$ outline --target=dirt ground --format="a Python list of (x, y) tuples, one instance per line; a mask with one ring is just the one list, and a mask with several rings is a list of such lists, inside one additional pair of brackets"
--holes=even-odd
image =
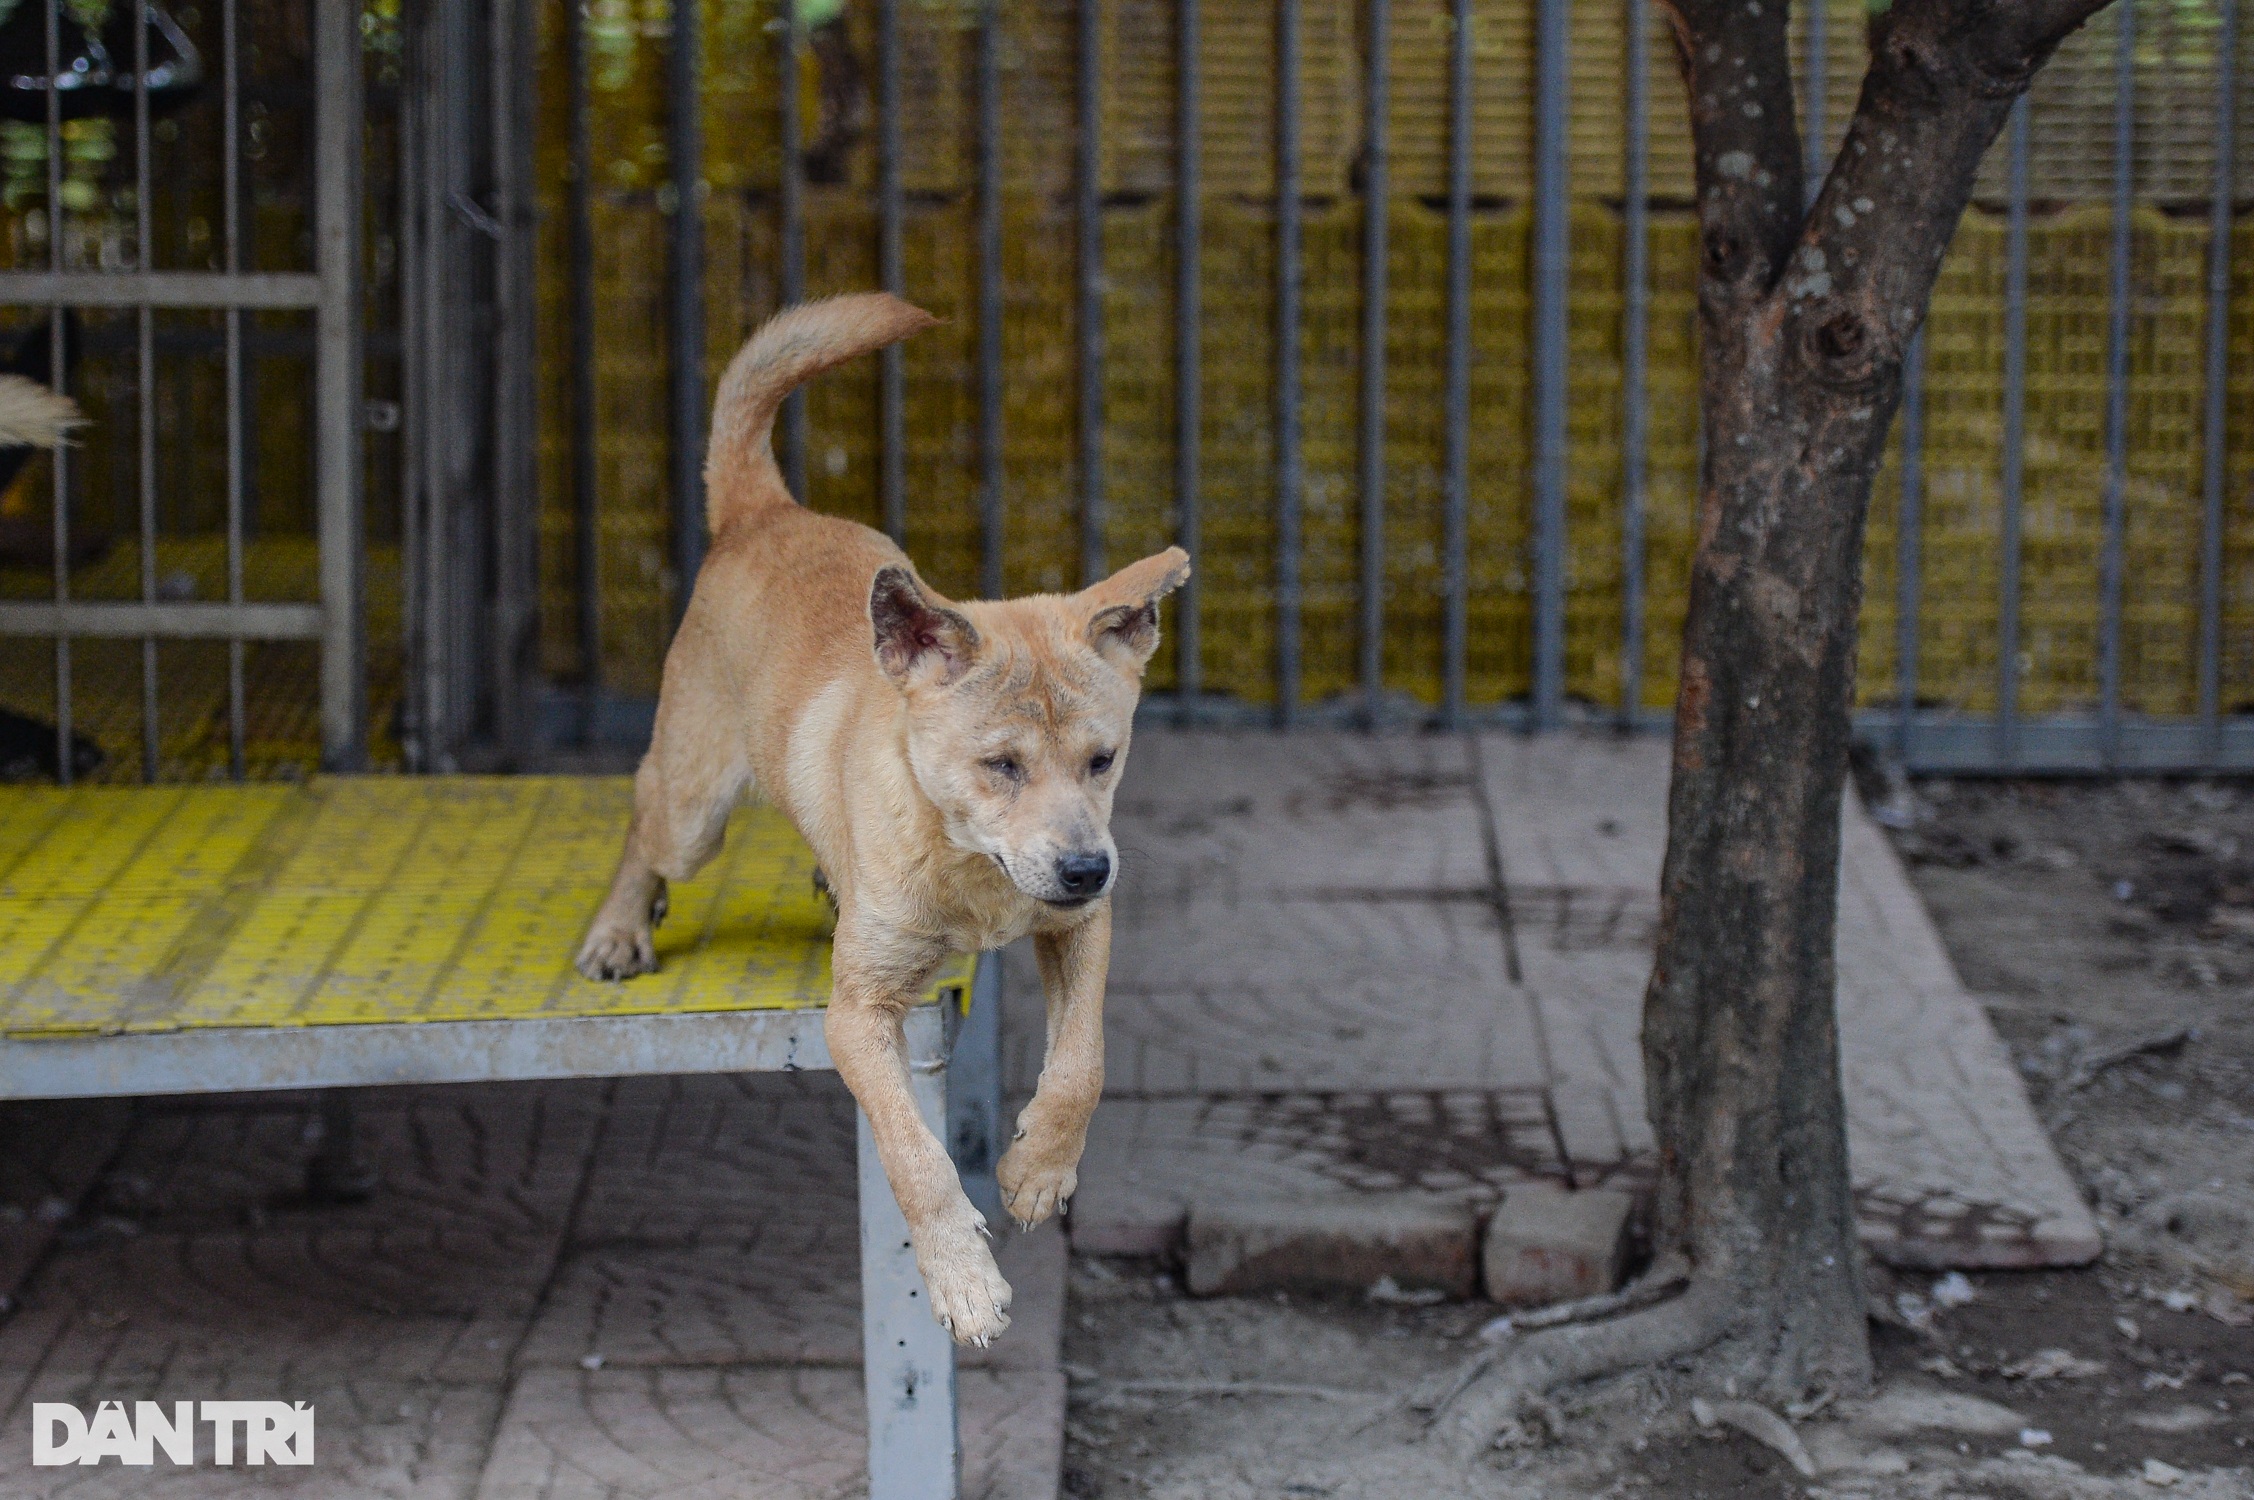
[(1353, 1300), (1189, 1298), (1163, 1263), (1076, 1258), (1065, 1334), (1071, 1397), (1065, 1494), (1233, 1500), (1237, 1497), (1650, 1496), (2024, 1497), (2033, 1500), (2142, 1496), (2254, 1497), (2254, 784), (1932, 781), (1890, 786), (1871, 777), (1864, 792), (1893, 834), (1967, 984), (1984, 1000), (2064, 1158), (2099, 1214), (2110, 1247), (2099, 1265), (2080, 1271), (1977, 1274), (1938, 1288), (1934, 1277), (1873, 1269), (1875, 1394), (1836, 1401), (1796, 1424), (1818, 1477), (1726, 1427), (1700, 1428), (1682, 1372), (1656, 1369), (1564, 1392), (1468, 1472), (1421, 1438), (1424, 1422), (1406, 1398), (1439, 1388), (1480, 1343), (1490, 1306), (1407, 1308)]

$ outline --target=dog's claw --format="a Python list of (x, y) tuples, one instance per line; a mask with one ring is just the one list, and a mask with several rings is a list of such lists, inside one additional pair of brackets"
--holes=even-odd
[(657, 965), (650, 934), (646, 932), (599, 931), (590, 934), (575, 960), (575, 966), (585, 978), (602, 982), (614, 982), (656, 971)]
[(1000, 1274), (990, 1250), (975, 1231), (986, 1233), (983, 1218), (966, 1202), (960, 1202), (955, 1212), (938, 1222), (925, 1225), (915, 1236), (917, 1265), (930, 1296), (933, 1316), (957, 1344), (983, 1346), (1009, 1325), (1010, 1288)]

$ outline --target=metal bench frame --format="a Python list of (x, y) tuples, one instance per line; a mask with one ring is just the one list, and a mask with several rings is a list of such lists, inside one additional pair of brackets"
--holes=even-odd
[[(820, 1008), (685, 1014), (228, 1028), (29, 1040), (0, 1038), (0, 1099), (39, 1099), (538, 1080), (635, 1075), (791, 1071), (831, 1068)], [(961, 1486), (953, 1344), (930, 1314), (903, 1218), (878, 1159), (865, 1114), (859, 1116), (857, 1145), (870, 1500), (955, 1500)], [(967, 1011), (943, 1001), (910, 1010), (904, 1024), (913, 1093), (925, 1121), (949, 1147), (974, 1202), (996, 1223), (1001, 1213), (993, 1173), (1000, 1136), (999, 961), (986, 954), (976, 964)]]

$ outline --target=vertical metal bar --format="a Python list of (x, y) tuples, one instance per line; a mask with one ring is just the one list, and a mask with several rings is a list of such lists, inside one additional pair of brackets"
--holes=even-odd
[[(154, 310), (145, 304), (136, 309), (138, 350), (136, 387), (141, 581), (143, 602), (153, 604), (157, 597), (157, 542), (155, 355)], [(152, 142), (147, 87), (148, 57), (148, 24), (142, 0), (131, 0), (135, 158), (135, 265), (142, 271), (153, 270), (150, 151)], [(160, 715), (157, 641), (153, 635), (142, 640), (142, 766), (144, 782), (157, 779), (160, 735)]]
[(1359, 447), (1361, 522), (1359, 663), (1365, 721), (1374, 728), (1381, 713), (1385, 598), (1385, 458), (1389, 184), (1388, 95), (1390, 0), (1369, 0), (1367, 53), (1361, 349), (1361, 427)]
[(1645, 537), (1649, 406), (1648, 373), (1649, 20), (1646, 0), (1626, 0), (1626, 135), (1623, 190), (1622, 463), (1622, 625), (1619, 713), (1621, 729), (1631, 729), (1641, 704), (1644, 669), (1645, 597)]
[[(46, 215), (50, 269), (58, 273), (64, 270), (60, 92), (51, 86), (46, 91)], [(59, 631), (54, 640), (58, 783), (67, 786), (75, 780), (71, 639)], [(70, 597), (67, 447), (59, 444), (51, 450), (54, 599), (60, 605)], [(65, 312), (58, 304), (49, 312), (50, 382), (55, 392), (69, 393)], [(59, 75), (60, 0), (45, 0), (46, 75), (50, 81)]]
[(1444, 398), (1443, 635), (1443, 721), (1449, 729), (1461, 728), (1466, 710), (1468, 663), (1468, 501), (1470, 445), (1472, 124), (1474, 0), (1452, 0), (1449, 52), (1449, 110)]
[(1104, 267), (1101, 208), (1101, 45), (1102, 0), (1080, 0), (1078, 26), (1078, 129), (1076, 179), (1078, 259), (1077, 355), (1081, 576), (1084, 587), (1104, 577), (1106, 560), (1103, 471), (1105, 399)]
[(2224, 520), (2227, 496), (2228, 418), (2228, 355), (2234, 201), (2238, 24), (2237, 0), (2218, 0), (2218, 66), (2216, 87), (2215, 164), (2210, 206), (2203, 451), (2203, 516), (2200, 568), (2198, 704), (2201, 760), (2211, 767), (2218, 766), (2221, 749), (2221, 648)]
[(1276, 292), (1274, 427), (1277, 481), (1276, 629), (1277, 639), (1277, 718), (1280, 726), (1289, 728), (1296, 719), (1301, 688), (1301, 533), (1303, 482), (1300, 337), (1301, 319), (1300, 0), (1276, 0)]
[(402, 631), (407, 669), (402, 701), (407, 769), (420, 773), (434, 770), (439, 655), (446, 649), (428, 601), (437, 574), (437, 537), (424, 523), (426, 511), (435, 517), (438, 506), (432, 450), (436, 447), (424, 317), (433, 308), (430, 293), (437, 227), (430, 219), (431, 180), (442, 157), (425, 132), (437, 115), (427, 102), (438, 86), (439, 54), (436, 17), (408, 29), (394, 183), (398, 196), (398, 272), (402, 386)]
[(448, 196), (462, 176), (459, 156), (463, 143), (448, 105), (459, 98), (455, 30), (462, 0), (438, 0), (420, 31), (415, 52), (420, 71), (413, 95), (402, 102), (402, 216), (412, 234), (402, 238), (415, 255), (402, 257), (403, 333), (410, 441), (403, 445), (404, 466), (411, 474), (409, 517), (420, 511), (421, 556), (406, 591), (410, 643), (410, 702), (419, 689), (420, 761), (423, 770), (438, 772), (458, 719), (449, 686), (465, 642), (447, 616), (451, 579), (465, 576), (456, 554), (465, 540), (458, 535), (446, 437), (458, 412), (451, 375), (448, 292), (454, 233)]
[(318, 521), (323, 618), (322, 663), (323, 759), (330, 769), (361, 770), (367, 757), (362, 580), (362, 382), (359, 302), (362, 132), (359, 7), (353, 0), (315, 0), (316, 225), (321, 302), (317, 311)]
[[(226, 455), (226, 558), (228, 602), (237, 606), (244, 602), (243, 432), (241, 316), (238, 308), (225, 311)], [(221, 0), (223, 198), (222, 202), (224, 268), (231, 275), (240, 272), (239, 57), (237, 39), (237, 0)], [(244, 639), (239, 634), (228, 639), (229, 774), (238, 781), (246, 776), (247, 728)]]
[(1180, 593), (1177, 614), (1177, 684), (1185, 722), (1193, 716), (1202, 687), (1202, 511), (1201, 502), (1202, 354), (1200, 325), (1202, 313), (1202, 201), (1200, 193), (1201, 77), (1199, 0), (1178, 0), (1176, 129), (1175, 446), (1175, 537), (1197, 563)]
[[(878, 34), (878, 113), (879, 281), (884, 291), (904, 295), (900, 161), (898, 0), (877, 0)], [(888, 345), (880, 354), (879, 482), (886, 534), (898, 545), (906, 544), (905, 425), (904, 351), (898, 343)]]
[(499, 744), (515, 758), (530, 750), (529, 688), (536, 676), (534, 621), (539, 562), (532, 409), (535, 354), (531, 251), (524, 197), (530, 178), (531, 71), (522, 65), (530, 7), (524, 0), (495, 0), (490, 43), (494, 142), (494, 217), (503, 229), (495, 248), (496, 335), (493, 456), (497, 547), (496, 628), (488, 670)]
[[(442, 154), (431, 133), (438, 113), (431, 105), (440, 69), (440, 20), (432, 16), (408, 32), (406, 83), (399, 108), (399, 340), (401, 347), (401, 506), (401, 630), (408, 668), (401, 704), (406, 710), (406, 749), (409, 771), (432, 771), (440, 700), (440, 658), (445, 646), (430, 599), (437, 576), (437, 534), (423, 519), (438, 513), (431, 372), (424, 323), (434, 310), (436, 225), (431, 220), (432, 179), (442, 175)], [(442, 0), (432, 10), (445, 11)]]
[[(800, 69), (804, 43), (802, 18), (795, 2), (782, 4), (780, 83), (780, 163), (779, 196), (781, 243), (781, 303), (787, 307), (805, 300), (804, 156), (800, 115)], [(807, 436), (806, 401), (803, 391), (794, 391), (786, 400), (780, 414), (781, 442), (780, 465), (788, 491), (803, 502), (806, 495)]]
[(669, 467), (676, 616), (686, 608), (703, 558), (706, 529), (702, 473), (706, 408), (705, 379), (706, 315), (704, 277), (705, 152), (703, 122), (702, 0), (673, 0), (673, 25), (668, 60), (668, 155), (674, 198), (669, 240)]
[(1533, 243), (1534, 525), (1534, 614), (1533, 727), (1548, 730), (1559, 722), (1563, 693), (1565, 605), (1564, 576), (1567, 373), (1566, 323), (1569, 262), (1568, 140), (1570, 0), (1537, 0), (1536, 162)]
[(1898, 710), (1896, 729), (1896, 756), (1903, 766), (1910, 764), (1919, 672), (1920, 612), (1922, 597), (1922, 527), (1925, 372), (1925, 334), (1921, 327), (1906, 350), (1903, 374), (1901, 483), (1897, 517), (1896, 556), (1896, 615)]
[(977, 957), (967, 1009), (958, 1026), (947, 1056), (947, 1095), (948, 1117), (946, 1143), (967, 1197), (991, 1224), (1001, 1224), (1004, 1212), (995, 1171), (1008, 1134), (1003, 1118), (1000, 1008), (1002, 1000), (1002, 954), (990, 951)]
[(983, 596), (998, 599), (1004, 592), (1004, 506), (1001, 243), (998, 38), (1001, 0), (982, 0), (977, 40), (976, 77), (977, 112), (976, 139), (978, 282), (977, 290), (979, 455), (980, 585)]
[(585, 0), (564, 0), (565, 40), (568, 80), (567, 294), (569, 298), (570, 352), (571, 483), (576, 547), (577, 629), (582, 695), (581, 740), (590, 747), (598, 741), (602, 686), (602, 611), (597, 503), (597, 436), (595, 425), (593, 242), (593, 169), (590, 133), (590, 62), (586, 33)]
[[(955, 1500), (960, 1492), (960, 1447), (957, 1422), (956, 1365), (950, 1338), (931, 1314), (908, 1227), (885, 1173), (866, 1113), (857, 1110), (863, 1341), (870, 1500)], [(902, 1018), (911, 1090), (924, 1126), (938, 1139), (947, 1133), (948, 1057), (938, 1007), (918, 1006)]]
[(1821, 189), (1826, 172), (1828, 58), (1829, 54), (1827, 0), (1805, 0), (1802, 10), (1805, 17), (1803, 71), (1803, 105), (1804, 203), (1812, 205)]
[(2011, 109), (2009, 128), (2007, 251), (2005, 298), (2003, 421), (2000, 500), (2002, 509), (1998, 650), (1997, 760), (2003, 768), (2018, 764), (2018, 707), (2020, 676), (2021, 567), (2027, 340), (2028, 254), (2029, 98), (2023, 94)]
[(2104, 526), (2100, 575), (2100, 762), (2109, 769), (2119, 762), (2121, 709), (2121, 643), (2127, 447), (2133, 193), (2135, 10), (2133, 0), (2123, 0), (2113, 8), (2116, 25), (2113, 216), (2110, 253)]

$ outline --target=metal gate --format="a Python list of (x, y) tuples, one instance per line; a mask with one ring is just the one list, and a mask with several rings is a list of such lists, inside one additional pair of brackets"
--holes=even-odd
[[(1070, 170), (1072, 457), (1078, 579), (1108, 565), (1119, 421), (1107, 408), (1107, 371), (1136, 358), (1171, 378), (1170, 539), (1211, 552), (1212, 282), (1205, 134), (1215, 129), (1203, 68), (1213, 27), (1272, 26), (1272, 109), (1261, 128), (1273, 330), (1265, 386), (1270, 657), (1256, 702), (1211, 681), (1214, 570), (1204, 569), (1180, 598), (1174, 678), (1148, 710), (1193, 721), (1664, 726), (1672, 646), (1656, 590), (1679, 617), (1684, 547), (1655, 530), (1652, 384), (1658, 245), (1687, 221), (1687, 154), (1678, 87), (1648, 0), (1609, 9), (1551, 0), (1278, 0), (1221, 15), (1198, 0), (1097, 0), (1012, 11), (990, 1), (968, 7), (971, 245), (977, 588), (999, 593), (1011, 547), (1012, 402), (1002, 338), (1009, 321), (1005, 68), (1040, 15), (1070, 39)], [(2232, 468), (2232, 387), (2254, 364), (2229, 327), (2235, 200), (2250, 195), (2233, 145), (2242, 79), (2235, 0), (2184, 7), (2122, 0), (2052, 66), (1994, 154), (1955, 264), (1987, 275), (1989, 238), (2002, 237), (2001, 270), (1977, 312), (2001, 322), (1996, 365), (1966, 374), (1964, 299), (1944, 276), (1937, 371), (1920, 340), (1872, 534), (1872, 564), (1860, 728), (1876, 748), (1920, 769), (2150, 770), (2254, 766), (2254, 630), (2233, 559), (2249, 475)], [(673, 578), (692, 578), (702, 540), (699, 468), (713, 310), (703, 260), (713, 232), (706, 90), (753, 65), (770, 70), (779, 173), (730, 208), (772, 220), (775, 301), (809, 294), (805, 6), (779, 7), (762, 58), (699, 55), (724, 0), (677, 0), (664, 56), (664, 263), (669, 383), (666, 488)], [(547, 702), (550, 733), (634, 738), (648, 705), (606, 690), (599, 528), (620, 494), (598, 494), (596, 346), (607, 334), (593, 273), (605, 171), (590, 142), (589, 10), (560, 14), (570, 103), (562, 312), (568, 323), (569, 445), (546, 489), (567, 496), (574, 554), (549, 560), (549, 600), (570, 599), (577, 683)], [(1466, 684), (1482, 631), (1477, 574), (1495, 569), (1466, 519), (1483, 503), (1474, 452), (1498, 415), (1477, 399), (1474, 234), (1515, 201), (1527, 214), (1523, 508), (1524, 688), (1499, 697)], [(1427, 377), (1387, 353), (1399, 283), (1388, 236), (1430, 206), (1446, 216), (1439, 365), (1441, 528), (1430, 588), (1441, 618), (1434, 688), (1407, 695), (1395, 680), (1391, 618), (1403, 605), (1389, 404)], [(1132, 18), (1148, 45), (1162, 20), (1170, 118), (1168, 352), (1106, 346), (1115, 293), (1103, 226), (1123, 195), (1107, 174), (1117, 91), (1144, 87), (1118, 48)], [(1310, 540), (1310, 216), (1360, 203), (1356, 396), (1347, 542)], [(902, 27), (931, 8), (871, 0), (876, 280), (909, 293), (902, 136), (941, 128), (909, 112)], [(1797, 83), (1817, 181), (1856, 100), (1861, 8), (1796, 5)], [(1338, 129), (1334, 94), (1311, 116), (1309, 16), (1348, 13), (1358, 138), (1347, 183), (1317, 179), (1307, 141)], [(880, 523), (899, 538), (916, 531), (917, 490), (906, 470), (904, 353), (886, 355), (871, 421)], [(1620, 371), (1598, 525), (1588, 525), (1576, 367), (1594, 355)], [(1317, 564), (1352, 593), (1350, 674), (1311, 689), (1305, 645)], [(1609, 324), (1592, 352), (1580, 262), (1593, 212), (1621, 242)], [(1480, 115), (1498, 88), (1525, 92), (1528, 166), (1498, 189), (1486, 159), (1499, 129)], [(1592, 198), (1586, 148), (1593, 68), (1624, 145)], [(801, 494), (822, 442), (796, 400), (778, 431), (785, 471)], [(2105, 277), (2060, 334), (2058, 277), (2094, 259)], [(2146, 442), (2161, 429), (2197, 481), (2145, 483)], [(1983, 474), (1967, 474), (1960, 408), (1992, 407)], [(2096, 475), (2086, 520), (2057, 479), (2061, 465)], [(1613, 594), (1598, 625), (1576, 613), (1592, 571)], [(2186, 235), (2207, 235), (2195, 293), (2179, 287)], [(1443, 100), (1444, 179), (1430, 182), (1432, 99)], [(1408, 189), (1390, 180), (1404, 148), (1424, 153)], [(1984, 572), (1969, 585), (1949, 572), (1971, 545)], [(1593, 674), (1572, 664), (1593, 651), (1615, 664)]]
[[(1068, 584), (1124, 559), (1122, 517), (1162, 490), (1162, 531), (1206, 562), (1181, 599), (1155, 713), (1194, 722), (1664, 726), (1696, 458), (1680, 256), (1693, 233), (1679, 92), (1649, 0), (1275, 0), (1222, 10), (1198, 0), (846, 0), (867, 88), (869, 180), (809, 184), (807, 0), (676, 0), (663, 25), (564, 0), (433, 0), (398, 11), (310, 0), (315, 237), (286, 269), (246, 254), (241, 164), (262, 123), (240, 109), (236, 6), (221, 0), (225, 232), (195, 270), (151, 257), (151, 28), (131, 29), (132, 232), (91, 264), (59, 232), (0, 276), (0, 304), (45, 312), (49, 361), (67, 384), (73, 319), (108, 316), (132, 409), (55, 463), (51, 576), (37, 597), (0, 587), (0, 636), (52, 641), (60, 773), (71, 774), (73, 642), (140, 642), (141, 771), (157, 775), (166, 643), (223, 642), (229, 769), (244, 775), (260, 690), (244, 656), (274, 642), (318, 642), (321, 761), (428, 769), (519, 763), (546, 744), (633, 740), (648, 724), (648, 692), (611, 676), (604, 526), (637, 500), (604, 453), (616, 395), (597, 358), (625, 319), (597, 282), (624, 258), (614, 208), (632, 197), (656, 248), (624, 273), (654, 289), (664, 435), (651, 519), (670, 576), (643, 591), (676, 610), (702, 549), (700, 472), (711, 370), (756, 300), (714, 301), (721, 226), (759, 223), (760, 309), (837, 288), (808, 232), (842, 193), (870, 216), (874, 254), (858, 281), (918, 293), (921, 213), (962, 210), (963, 441), (945, 464), (968, 488), (961, 589), (1015, 587), (1025, 430), (1008, 258), (1027, 249), (1011, 210), (1027, 30), (1053, 29), (1043, 187), (1067, 265), (1044, 337), (1066, 342), (1063, 479), (1031, 500), (1072, 512), (1055, 571)], [(2248, 769), (2254, 757), (2254, 437), (2232, 404), (2254, 373), (2254, 331), (2231, 331), (2235, 203), (2254, 194), (2234, 139), (2245, 70), (2235, 0), (2118, 3), (2054, 62), (1992, 156), (1913, 359), (1893, 452), (1874, 496), (1859, 727), (1875, 746), (1916, 769)], [(171, 313), (208, 311), (225, 371), (225, 586), (177, 598), (162, 566), (158, 365)], [(257, 444), (291, 413), (242, 389), (266, 320), (310, 313), (313, 352), (294, 418), (312, 431), (318, 587), (306, 598), (267, 598), (244, 573)], [(778, 448), (800, 494), (846, 449), (869, 456), (871, 520), (918, 549), (930, 532), (917, 347), (884, 355), (852, 432), (791, 402)], [(1796, 6), (1799, 99), (1819, 168), (1855, 102), (1858, 5)], [(71, 484), (97, 457), (132, 475), (134, 587), (74, 589)], [(648, 50), (663, 70), (639, 187), (614, 186), (594, 100), (621, 44)], [(706, 136), (715, 100), (757, 76), (778, 170), (750, 186)], [(1215, 253), (1259, 237), (1260, 369), (1214, 332), (1253, 293)], [(937, 95), (922, 51), (935, 13), (959, 17), (966, 64)], [(44, 201), (66, 197), (70, 100), (49, 91)], [(1111, 225), (1149, 209), (1164, 238), (1145, 265), (1106, 260)], [(967, 171), (937, 190), (913, 164), (959, 118)], [(1122, 371), (1164, 393), (1132, 432), (1118, 394)], [(1430, 458), (1405, 454), (1403, 405), (1424, 407)], [(60, 0), (44, 3), (52, 78), (69, 42)], [(1224, 425), (1261, 449), (1256, 476), (1212, 434)], [(1404, 521), (1404, 464), (1430, 509)], [(1434, 308), (1423, 332), (1400, 310), (1412, 292)], [(1113, 160), (1139, 152), (1145, 175), (1123, 184)], [(1256, 30), (1262, 54), (1212, 60)]]
[[(221, 0), (219, 74), (224, 161), (217, 269), (170, 269), (154, 263), (152, 92), (203, 71), (201, 59), (173, 52), (168, 74), (152, 66), (152, 50), (175, 41), (142, 11), (128, 20), (129, 49), (114, 57), (55, 0), (45, 0), (45, 67), (31, 80), (45, 97), (46, 267), (0, 271), (0, 306), (45, 309), (48, 328), (47, 368), (52, 386), (70, 394), (75, 351), (65, 342), (80, 313), (118, 308), (132, 311), (138, 599), (72, 597), (72, 449), (57, 451), (52, 468), (52, 597), (0, 602), (0, 636), (52, 640), (58, 776), (73, 775), (73, 644), (90, 638), (141, 642), (142, 776), (157, 778), (162, 691), (159, 641), (226, 641), (229, 765), (242, 774), (246, 733), (244, 649), (254, 642), (305, 641), (319, 644), (320, 758), (331, 767), (353, 769), (364, 762), (367, 741), (361, 570), (360, 108), (360, 11), (345, 0), (313, 0), (310, 21), (313, 62), (314, 239), (310, 270), (247, 269), (241, 232), (244, 131), (238, 85), (238, 0)], [(319, 597), (304, 603), (249, 598), (244, 585), (243, 384), (244, 314), (284, 310), (311, 312), (314, 325), (314, 380), (302, 417), (316, 433), (315, 482)], [(158, 310), (212, 310), (222, 314), (226, 394), (225, 601), (170, 600), (160, 593), (157, 416)], [(97, 90), (112, 93), (131, 131), (132, 235), (106, 265), (73, 264), (66, 197), (64, 120)]]

